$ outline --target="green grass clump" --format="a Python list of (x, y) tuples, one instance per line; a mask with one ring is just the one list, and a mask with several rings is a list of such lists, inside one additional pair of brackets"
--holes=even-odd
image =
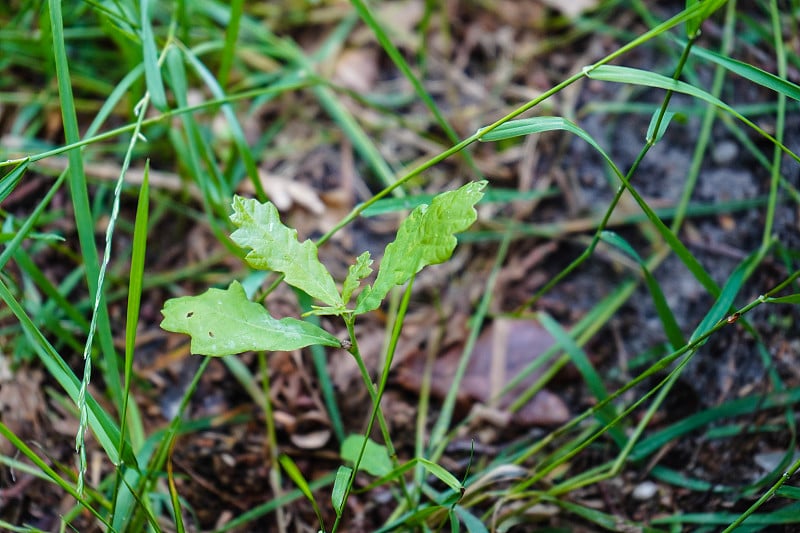
[[(493, 99), (490, 115), (470, 116), (433, 88), (439, 51), (426, 42), (432, 33), (453, 47), (452, 22), (435, 3), (425, 2), (412, 30), (394, 30), (383, 3), (287, 2), (262, 6), (233, 2), (23, 2), (0, 10), (0, 113), (3, 141), (0, 145), (0, 193), (3, 247), (0, 257), (0, 355), (19, 377), (34, 367), (44, 369), (46, 405), (30, 416), (53, 421), (60, 416), (74, 425), (74, 439), (46, 433), (33, 436), (9, 420), (0, 421), (5, 465), (75, 503), (59, 520), (61, 529), (126, 531), (195, 529), (199, 514), (189, 501), (195, 474), (175, 459), (178, 440), (218, 428), (220, 417), (192, 415), (190, 407), (208, 393), (208, 369), (220, 361), (264, 416), (264, 496), (258, 503), (214, 527), (221, 531), (272, 526), (287, 532), (291, 516), (311, 517), (321, 531), (345, 530), (353, 518), (351, 500), (383, 502), (379, 530), (506, 530), (559, 517), (553, 523), (663, 531), (681, 528), (761, 530), (799, 522), (795, 414), (800, 388), (778, 370), (771, 332), (797, 329), (788, 310), (800, 304), (797, 238), (781, 230), (785, 213), (798, 210), (797, 153), (788, 125), (797, 118), (800, 87), (787, 74), (800, 66), (786, 44), (797, 40), (796, 3), (759, 2), (754, 7), (720, 0), (691, 1), (669, 18), (637, 2), (608, 1), (573, 19), (546, 12), (541, 20), (554, 37), (535, 52), (542, 54), (596, 37), (624, 43), (599, 60), (577, 69), (519, 105)], [(587, 408), (557, 428), (518, 435), (486, 457), (475, 451), (464, 468), (447, 451), (476, 419), (456, 413), (459, 394), (480, 329), (495, 314), (500, 276), (516, 242), (534, 238), (578, 244), (581, 250), (531, 294), (522, 294), (514, 316), (534, 316), (555, 342), (510, 382), (506, 393), (535, 374), (533, 385), (510, 402), (511, 418), (567, 365), (575, 368)], [(436, 410), (430, 404), (430, 372), (422, 379), (414, 437), (394, 433), (382, 403), (418, 271), (451, 258), (458, 233), (460, 243), (493, 242), (491, 262), (451, 384)], [(552, 132), (588, 148), (608, 180), (609, 197), (578, 222), (503, 215), (522, 203), (553, 201), (559, 189), (509, 190), (491, 179), (501, 166), (485, 164)], [(296, 169), (319, 147), (333, 144), (354, 157), (352, 173), (365, 177), (361, 201), (328, 225), (317, 240), (300, 242), (291, 222), (281, 221), (265, 161), (279, 160)], [(337, 457), (321, 475), (281, 434), (270, 386), (278, 377), (268, 363), (273, 351), (309, 350)], [(734, 332), (747, 341), (768, 385), (763, 390), (731, 395), (660, 424), (681, 382), (709, 344)], [(697, 436), (714, 451), (742, 435), (780, 452), (756, 477), (718, 484), (661, 461), (663, 453)], [(692, 201), (720, 129), (738, 141), (768, 184), (764, 197), (704, 205)], [(626, 369), (598, 365), (585, 348), (625, 305), (650, 305), (664, 341), (633, 355)], [(212, 357), (195, 358), (161, 426), (149, 416), (147, 367), (167, 336), (155, 332), (164, 302), (164, 328), (192, 335), (192, 352)], [(679, 503), (641, 518), (598, 509), (592, 500), (607, 482), (627, 483), (644, 475), (663, 491), (718, 497), (727, 504), (703, 513), (683, 512)], [(385, 248), (373, 281), (369, 251), (353, 258), (341, 280), (318, 254), (336, 235), (371, 216), (401, 213), (396, 240)], [(723, 276), (700, 259), (691, 238), (701, 217), (729, 217), (743, 225), (757, 211), (761, 235)], [(620, 282), (567, 327), (540, 304), (601, 257), (615, 257)], [(641, 191), (656, 178), (643, 172), (653, 147), (671, 142), (688, 121), (697, 126), (678, 200), (666, 207)], [(354, 88), (331, 73), (344, 50), (366, 42), (389, 60), (383, 66), (406, 84), (391, 94)], [(348, 350), (357, 364), (370, 405), (366, 419), (353, 421), (336, 390), (323, 347)], [(595, 115), (634, 117), (645, 113), (651, 117), (638, 154), (627, 162), (587, 124)], [(669, 259), (677, 261), (710, 303), (697, 324), (688, 325), (676, 312), (658, 269)], [(355, 318), (366, 320), (384, 306), (386, 335), (376, 376), (366, 363)], [(575, 111), (562, 103), (579, 84), (620, 87), (617, 102), (592, 101)], [(288, 285), (303, 318), (274, 318), (262, 302)], [(399, 129), (417, 148), (390, 153), (380, 140)], [(638, 52), (656, 54), (666, 62), (646, 70), (629, 66)], [(12, 531), (37, 531), (27, 514), (0, 523)], [(615, 27), (619, 13), (639, 20), (641, 31)], [(761, 96), (756, 104), (737, 98), (733, 88), (746, 88)], [(479, 200), (499, 215), (482, 221)], [(344, 340), (327, 329), (338, 322), (348, 333)], [(754, 63), (767, 53), (775, 72)], [(718, 29), (717, 39), (703, 40), (703, 28)], [(229, 356), (254, 351), (253, 359)]]

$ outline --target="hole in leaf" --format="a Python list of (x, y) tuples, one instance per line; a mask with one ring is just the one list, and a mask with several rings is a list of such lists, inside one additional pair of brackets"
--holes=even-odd
[(195, 312), (191, 311), (186, 314), (186, 318), (191, 318)]
[(209, 331), (208, 333), (209, 337), (213, 338), (215, 337), (213, 333), (214, 332)]

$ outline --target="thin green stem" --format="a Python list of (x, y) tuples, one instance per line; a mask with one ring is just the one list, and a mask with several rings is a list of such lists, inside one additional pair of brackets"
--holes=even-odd
[[(674, 233), (678, 233), (686, 215), (695, 186), (709, 142), (712, 128), (719, 111), (715, 106), (707, 106), (703, 119), (687, 177), (687, 181), (683, 189), (682, 195), (675, 210), (674, 218), (670, 228)], [(724, 55), (728, 54), (732, 47), (735, 24), (736, 6), (736, 0), (730, 0), (727, 5), (723, 35), (720, 47), (720, 53)], [(723, 67), (718, 65), (715, 69), (711, 92), (714, 97), (719, 97), (722, 91), (727, 72)]]
[[(517, 311), (521, 311), (534, 305), (540, 298), (546, 294), (587, 260), (593, 253), (616, 207), (625, 191), (630, 189), (629, 185), (644, 158), (655, 143), (655, 136), (647, 139), (645, 144), (642, 148), (626, 174), (612, 200), (590, 243), (584, 251), (564, 269), (552, 278), (531, 297), (520, 305)], [(666, 113), (674, 91), (668, 90), (665, 95), (657, 116), (653, 130), (658, 131)], [(690, 50), (695, 38), (690, 38), (682, 53), (672, 79), (678, 80), (689, 56)]]
[[(769, 199), (766, 212), (762, 242), (762, 247), (767, 247), (772, 238), (778, 195), (778, 190), (781, 174), (781, 164), (783, 153), (781, 146), (783, 142), (786, 117), (786, 95), (782, 92), (778, 92), (775, 131), (775, 138), (778, 143), (774, 148), (771, 170)], [(785, 80), (787, 76), (787, 56), (781, 28), (780, 11), (775, 0), (770, 0), (770, 17), (776, 53), (776, 61), (778, 69), (778, 75)]]
[[(412, 276), (408, 283), (399, 307), (397, 315), (393, 325), (391, 338), (387, 348), (385, 361), (378, 390), (373, 399), (373, 408), (366, 428), (364, 432), (364, 437), (359, 454), (355, 462), (346, 487), (343, 502), (347, 501), (364, 455), (369, 436), (376, 420), (382, 420), (382, 413), (380, 409), (380, 403), (388, 382), (391, 366), (411, 297), (415, 276)], [(398, 466), (396, 453), (387, 434), (384, 436), (387, 452), (392, 459), (394, 468)], [(406, 505), (411, 506), (412, 500), (404, 483), (400, 485), (406, 499)], [(338, 514), (330, 533), (335, 533), (340, 522), (342, 514)], [(348, 332), (352, 327), (348, 325)]]

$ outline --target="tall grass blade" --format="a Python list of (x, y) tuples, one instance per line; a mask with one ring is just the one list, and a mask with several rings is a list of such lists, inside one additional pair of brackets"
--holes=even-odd
[(749, 64), (743, 62), (697, 46), (692, 48), (692, 54), (712, 62), (723, 67), (727, 70), (740, 76), (753, 83), (764, 87), (786, 96), (795, 100), (800, 101), (800, 86), (788, 80)]
[(800, 157), (770, 134), (729, 105), (709, 93), (690, 84), (655, 73), (634, 68), (612, 65), (603, 65), (592, 68), (587, 67), (584, 71), (589, 78), (605, 81), (639, 85), (662, 89), (686, 94), (697, 98), (715, 106), (729, 113), (759, 133), (763, 137), (768, 139), (796, 161), (800, 163)]
[(324, 522), (322, 514), (318, 504), (308, 483), (299, 469), (292, 459), (287, 455), (284, 454), (279, 457), (279, 462), (282, 467), (289, 477), (297, 486), (311, 504), (317, 517), (321, 530), (324, 531)]
[(140, 0), (141, 24), (141, 29), (140, 33), (141, 37), (143, 52), (143, 62), (147, 87), (151, 102), (155, 107), (161, 111), (167, 110), (167, 101), (160, 69), (156, 44), (150, 17), (150, 0)]

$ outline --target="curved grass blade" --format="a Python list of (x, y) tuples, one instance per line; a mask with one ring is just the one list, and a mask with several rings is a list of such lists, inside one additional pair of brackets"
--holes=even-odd
[(625, 239), (613, 232), (607, 231), (602, 231), (600, 239), (622, 250), (636, 261), (641, 267), (645, 282), (651, 294), (656, 311), (662, 323), (663, 328), (668, 340), (672, 346), (673, 350), (677, 350), (686, 343), (685, 339), (676, 319), (667, 302), (663, 292), (660, 286), (641, 257)]
[(780, 77), (751, 65), (700, 47), (694, 46), (691, 51), (692, 54), (712, 62), (723, 67), (723, 68), (744, 78), (753, 83), (757, 84), (800, 102), (800, 86)]
[(297, 486), (311, 504), (317, 517), (321, 530), (324, 531), (324, 523), (321, 511), (318, 504), (308, 483), (293, 460), (287, 454), (282, 454), (279, 458), (279, 463), (290, 478)]
[(720, 290), (716, 283), (692, 254), (630, 184), (617, 167), (609, 155), (587, 132), (570, 121), (560, 117), (535, 117), (531, 118), (509, 121), (481, 136), (479, 140), (483, 141), (500, 140), (522, 135), (558, 130), (568, 131), (578, 136), (589, 144), (600, 154), (630, 193), (648, 218), (653, 224), (670, 247), (707, 291), (713, 295), (717, 296)]
[(594, 68), (586, 67), (583, 72), (590, 78), (604, 81), (639, 85), (667, 90), (682, 93), (695, 97), (715, 106), (729, 113), (768, 139), (793, 159), (800, 163), (800, 157), (770, 134), (729, 105), (705, 91), (687, 83), (655, 73), (629, 67), (610, 65), (602, 65)]
[(167, 101), (162, 78), (158, 61), (158, 55), (150, 17), (150, 0), (141, 0), (140, 4), (141, 20), (141, 37), (143, 52), (143, 60), (146, 82), (151, 101), (156, 108), (162, 111), (167, 110)]

